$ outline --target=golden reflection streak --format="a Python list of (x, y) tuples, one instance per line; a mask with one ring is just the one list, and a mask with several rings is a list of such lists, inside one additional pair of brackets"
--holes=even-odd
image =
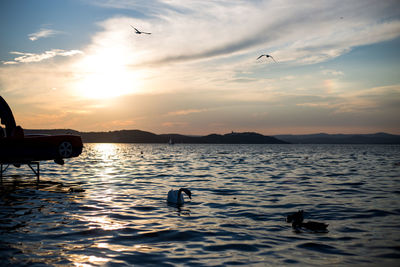
[(96, 172), (100, 174), (100, 177), (104, 179), (112, 178), (112, 174), (116, 172), (115, 164), (120, 158), (118, 147), (117, 145), (110, 143), (102, 143), (100, 144), (95, 144), (94, 147), (95, 152), (97, 156), (101, 159), (101, 163), (99, 163), (96, 169)]
[(85, 221), (89, 223), (89, 228), (91, 229), (100, 228), (104, 230), (116, 230), (125, 228), (126, 224), (125, 223), (121, 223), (109, 218), (106, 216), (79, 216), (79, 219)]
[(128, 246), (112, 244), (104, 243), (105, 242), (101, 243), (98, 243), (97, 246), (99, 248), (104, 248), (109, 249), (113, 251), (119, 252), (130, 251), (147, 252), (151, 250), (154, 251), (160, 251), (160, 249), (158, 249), (151, 247), (147, 245), (143, 245), (137, 244), (133, 246)]
[[(77, 254), (73, 256), (74, 266), (81, 267), (91, 267), (95, 265), (104, 265), (107, 261), (108, 263), (109, 259), (95, 256), (91, 255), (90, 256)], [(81, 262), (90, 262), (90, 264), (84, 263)]]
[(115, 144), (109, 143), (100, 143), (94, 145), (94, 149), (96, 152), (97, 153), (102, 155), (102, 159), (105, 160), (111, 158), (111, 157), (116, 155), (117, 150), (117, 146)]
[[(109, 166), (108, 164), (113, 164), (115, 158), (118, 158), (118, 148), (115, 144), (107, 143), (103, 143), (99, 144), (94, 144), (93, 148), (96, 154), (102, 161), (101, 165), (97, 168), (100, 174), (101, 179), (106, 179), (111, 177), (110, 173), (114, 172), (114, 166)], [(94, 213), (93, 216), (83, 215), (76, 215), (79, 220), (86, 221), (91, 229), (96, 228), (100, 228), (104, 230), (115, 230), (124, 228), (126, 224), (122, 223), (110, 218), (105, 215), (96, 216)], [(88, 191), (87, 197), (94, 200), (99, 201), (103, 204), (112, 203), (113, 207), (118, 208), (118, 203), (114, 203), (113, 198), (114, 194), (114, 189), (111, 187), (107, 187), (106, 189), (99, 191), (92, 192)]]
[[(118, 151), (118, 145), (107, 143), (103, 143), (101, 144), (93, 144), (93, 148), (98, 158), (102, 160), (99, 170), (101, 175), (101, 179), (106, 179), (111, 177), (114, 170), (114, 166), (108, 164), (113, 164), (114, 160), (119, 158)], [(79, 220), (87, 222), (90, 229), (100, 228), (104, 230), (117, 230), (125, 228), (128, 224), (110, 218), (106, 215), (97, 215), (93, 212), (93, 216), (87, 215), (74, 215)], [(102, 248), (117, 252), (132, 251), (144, 252), (160, 250), (146, 245), (137, 244), (130, 246), (119, 245), (113, 244), (102, 242), (92, 244), (100, 249)], [(114, 187), (108, 187), (107, 189), (90, 193), (88, 192), (87, 197), (100, 202), (103, 204), (107, 204), (112, 203), (113, 207), (117, 209), (125, 207), (125, 204), (119, 206), (117, 202), (114, 202)], [(69, 257), (73, 261), (75, 266), (84, 267), (82, 266), (104, 265), (111, 259), (94, 256), (84, 255), (70, 255)], [(156, 219), (146, 221), (148, 222), (143, 224), (146, 225), (151, 221), (156, 221)]]

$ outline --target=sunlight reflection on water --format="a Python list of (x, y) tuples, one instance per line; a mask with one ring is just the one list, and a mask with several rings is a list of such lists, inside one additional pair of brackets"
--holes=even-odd
[[(11, 169), (4, 180), (0, 204), (0, 261), (6, 264), (21, 265), (34, 264), (90, 266), (109, 264), (142, 265), (167, 264), (204, 265), (235, 265), (239, 264), (282, 265), (294, 264), (311, 265), (329, 264), (333, 265), (394, 264), (400, 258), (399, 191), (400, 169), (395, 163), (400, 161), (400, 146), (280, 145), (201, 145), (85, 144), (84, 153), (78, 158), (71, 159), (63, 167), (50, 163), (42, 164), (42, 182), (39, 186), (20, 169)], [(304, 208), (307, 219), (327, 222), (329, 226), (327, 234), (295, 233), (285, 219), (286, 214)], [(181, 207), (166, 204), (166, 194), (170, 188), (189, 187), (194, 196)], [(70, 187), (81, 187), (85, 192), (69, 192)]]

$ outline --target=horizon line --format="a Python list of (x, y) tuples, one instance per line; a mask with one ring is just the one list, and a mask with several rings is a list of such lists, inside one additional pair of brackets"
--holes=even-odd
[(222, 133), (213, 132), (206, 134), (193, 134), (171, 133), (156, 133), (148, 130), (132, 129), (108, 130), (88, 131), (83, 131), (67, 128), (63, 128), (41, 129), (27, 129), (23, 128), (24, 130), (43, 131), (56, 131), (54, 130), (75, 131), (81, 133), (105, 132), (131, 131), (138, 131), (147, 132), (158, 135), (172, 135), (195, 136), (205, 136), (213, 134), (217, 134), (222, 135), (232, 133), (255, 133), (260, 134), (266, 136), (270, 136), (293, 135), (316, 135), (320, 134), (335, 135), (366, 135), (383, 134), (396, 135), (400, 135), (400, 133), (393, 133), (381, 131), (376, 132), (362, 133), (342, 133), (344, 132), (336, 133), (321, 132), (305, 133), (290, 133), (270, 134), (266, 134), (254, 131), (233, 131)]

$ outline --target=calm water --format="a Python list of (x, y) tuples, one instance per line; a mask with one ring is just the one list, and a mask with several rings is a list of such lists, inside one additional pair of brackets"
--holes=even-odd
[[(27, 167), (11, 168), (3, 180), (0, 203), (0, 265), (68, 265), (72, 266), (161, 265), (188, 265), (192, 266), (239, 265), (377, 265), (396, 266), (400, 265), (400, 146), (366, 145), (191, 145), (114, 144), (87, 144), (82, 155), (60, 166), (50, 162), (41, 165), (41, 183), (37, 186)], [(329, 223), (328, 233), (295, 233), (285, 219), (286, 215), (303, 208), (307, 219)], [(190, 188), (194, 197), (181, 208), (168, 205), (166, 201), (168, 189)], [(74, 192), (82, 188), (85, 192)]]

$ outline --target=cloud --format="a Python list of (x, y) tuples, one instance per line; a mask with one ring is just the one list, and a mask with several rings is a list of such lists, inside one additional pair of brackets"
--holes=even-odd
[(160, 0), (162, 1), (156, 0), (137, 1), (125, 0), (98, 0), (94, 1), (90, 0), (84, 0), (89, 4), (98, 6), (106, 8), (120, 9), (125, 10), (130, 10), (138, 12), (144, 14), (142, 15), (150, 16), (154, 15), (161, 14), (167, 10), (176, 10), (175, 4), (172, 1), (171, 4), (166, 1)]
[(351, 117), (358, 116), (364, 117), (375, 116), (378, 114), (383, 114), (383, 117), (392, 118), (393, 120), (400, 111), (400, 85), (394, 85), (370, 88), (366, 88), (361, 90), (344, 92), (340, 93), (323, 91), (325, 92), (321, 94), (313, 94), (313, 95), (306, 93), (300, 94), (284, 95), (280, 97), (280, 100), (285, 103), (292, 103), (293, 106), (304, 107), (314, 110), (326, 111), (332, 119), (333, 117), (347, 116)]
[[(400, 35), (399, 5), (394, 1), (350, 1), (345, 5), (340, 1), (240, 1), (193, 1), (171, 0), (127, 1), (100, 0), (87, 2), (107, 8), (136, 11), (132, 17), (117, 15), (98, 23), (100, 30), (92, 34), (90, 43), (79, 50), (68, 50), (55, 49), (39, 53), (12, 52), (16, 59), (1, 62), (6, 66), (0, 67), (0, 87), (3, 94), (27, 101), (25, 118), (36, 127), (47, 127), (45, 116), (37, 123), (29, 118), (31, 113), (62, 114), (63, 110), (88, 111), (74, 114), (65, 114), (65, 118), (54, 118), (54, 127), (65, 124), (80, 130), (108, 130), (135, 127), (160, 132), (166, 129), (184, 133), (204, 133), (243, 129), (248, 130), (264, 129), (266, 132), (275, 127), (318, 126), (342, 119), (349, 124), (362, 116), (388, 117), (387, 107), (392, 107), (392, 111), (398, 111), (398, 91), (391, 93), (393, 89), (370, 91), (366, 89), (372, 78), (354, 81), (346, 65), (323, 64), (326, 69), (316, 66), (298, 67), (326, 61), (344, 55), (356, 47), (390, 40)], [(272, 54), (278, 63), (256, 61), (257, 56), (264, 53)], [(133, 31), (130, 24), (144, 31), (150, 31), (153, 35), (137, 35)], [(118, 91), (123, 93), (93, 100), (87, 98)], [(107, 107), (92, 108), (90, 104), (106, 103)], [(50, 59), (58, 56), (65, 58), (54, 64)], [(44, 111), (36, 109), (38, 105), (50, 108)], [(19, 64), (33, 62), (38, 64)]]
[(209, 110), (207, 109), (189, 109), (187, 110), (182, 110), (174, 111), (167, 113), (167, 116), (171, 115), (173, 116), (186, 115), (194, 113), (199, 113), (204, 112)]
[(18, 62), (14, 61), (3, 61), (1, 62), (5, 65), (11, 65), (18, 64)]
[(391, 114), (391, 117), (395, 117), (400, 111), (400, 84), (395, 84), (395, 85), (375, 87), (359, 91), (360, 92), (350, 92), (343, 95), (343, 101), (345, 104), (337, 112), (348, 112), (359, 113), (363, 112), (368, 111), (376, 113), (386, 113)]
[(73, 56), (79, 54), (83, 54), (83, 52), (79, 50), (73, 50), (51, 49), (53, 50), (46, 51), (43, 53), (38, 54), (32, 53), (19, 52), (15, 51), (10, 52), (10, 54), (17, 55), (19, 57), (15, 57), (13, 61), (2, 62), (4, 63), (2, 64), (8, 65), (22, 63), (29, 63), (38, 62), (52, 58), (57, 56), (61, 56), (66, 57)]
[(163, 122), (161, 125), (168, 128), (172, 128), (177, 129), (175, 128), (181, 127), (179, 128), (187, 127), (189, 123), (185, 122)]
[(41, 38), (46, 38), (53, 35), (59, 34), (60, 32), (55, 30), (43, 28), (37, 32), (29, 34), (28, 36), (31, 41), (35, 41)]
[(141, 18), (124, 18), (118, 17), (103, 22), (104, 31), (102, 36), (115, 34), (116, 29), (124, 29), (128, 24), (139, 25), (144, 29), (153, 32), (152, 36), (145, 38), (131, 34), (129, 41), (134, 45), (137, 56), (133, 64), (137, 66), (166, 64), (223, 58), (233, 56), (247, 55), (253, 57), (263, 52), (273, 53), (279, 62), (292, 62), (302, 64), (313, 64), (343, 55), (356, 46), (370, 44), (392, 39), (400, 36), (399, 5), (394, 1), (353, 1), (344, 7), (340, 1), (315, 1), (312, 5), (304, 2), (294, 4), (293, 1), (152, 1), (137, 3), (129, 1), (94, 1), (99, 6), (129, 9), (139, 11), (153, 11), (149, 17)]
[(323, 69), (325, 70), (321, 70), (321, 72), (323, 75), (338, 76), (342, 76), (345, 74), (341, 71), (340, 71), (332, 69)]

